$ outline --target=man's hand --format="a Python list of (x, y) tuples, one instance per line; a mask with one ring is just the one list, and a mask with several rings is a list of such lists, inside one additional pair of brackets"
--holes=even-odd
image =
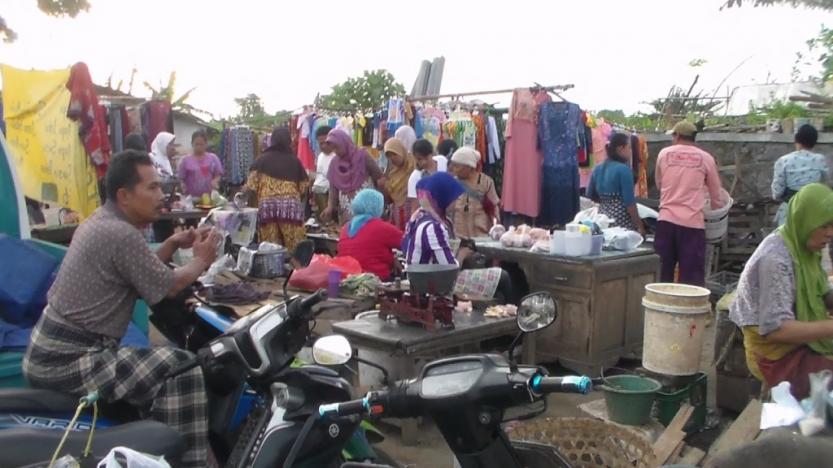
[(211, 228), (197, 235), (195, 232), (195, 240), (193, 240), (192, 245), (194, 257), (201, 260), (205, 263), (205, 268), (208, 268), (216, 259), (219, 246), (223, 238), (219, 232)]
[(172, 236), (172, 240), (178, 249), (187, 249), (191, 248), (196, 240), (204, 238), (212, 228), (210, 227), (203, 227), (195, 230), (192, 226), (191, 228), (179, 232)]

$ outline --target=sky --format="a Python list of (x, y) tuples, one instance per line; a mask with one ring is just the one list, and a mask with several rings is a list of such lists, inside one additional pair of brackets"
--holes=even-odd
[[(712, 92), (741, 62), (717, 93), (725, 96), (725, 89), (757, 83), (789, 81), (796, 52), (806, 50), (805, 41), (818, 34), (821, 24), (833, 25), (833, 13), (787, 7), (719, 9), (725, 0), (648, 0), (538, 1), (524, 0), (477, 2), (458, 0), (383, 1), (151, 0), (89, 0), (93, 8), (74, 19), (48, 17), (36, 8), (37, 0), (2, 0), (1, 14), (19, 36), (15, 44), (0, 44), (0, 62), (21, 68), (50, 69), (67, 67), (80, 60), (88, 64), (95, 81), (102, 84), (110, 77), (128, 82), (132, 68), (139, 70), (133, 92), (142, 97), (150, 94), (140, 83), (163, 84), (172, 70), (177, 71), (176, 96), (196, 86), (188, 102), (221, 118), (238, 113), (234, 98), (254, 93), (261, 97), (268, 111), (299, 108), (343, 80), (369, 69), (387, 68), (410, 91), (422, 60), (444, 55), (446, 60), (442, 93), (453, 93), (541, 85), (572, 84), (576, 85), (563, 96), (589, 110), (620, 109), (630, 112), (649, 110), (644, 103), (666, 95), (673, 85), (688, 88), (697, 73), (701, 75), (698, 87)], [(510, 95), (483, 96), (484, 101), (507, 105)], [(688, 65), (696, 58), (707, 62), (696, 70)]]

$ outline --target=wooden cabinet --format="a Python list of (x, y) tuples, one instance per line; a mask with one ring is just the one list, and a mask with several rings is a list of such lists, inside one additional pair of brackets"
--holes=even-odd
[(478, 244), (478, 248), (488, 255), (505, 261), (518, 263), (525, 273), (532, 292), (547, 291), (554, 297), (558, 306), (558, 319), (554, 325), (537, 333), (536, 346), (536, 362), (559, 362), (571, 370), (597, 376), (602, 368), (613, 366), (622, 356), (641, 358), (643, 335), (643, 310), (641, 302), (645, 285), (657, 281), (659, 269), (659, 258), (652, 249), (644, 248), (628, 253), (605, 252), (599, 257), (570, 258), (530, 253), (519, 249), (507, 249), (495, 244)]

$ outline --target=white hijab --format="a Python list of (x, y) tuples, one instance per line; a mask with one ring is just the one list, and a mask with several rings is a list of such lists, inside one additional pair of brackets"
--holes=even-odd
[(417, 139), (416, 134), (413, 128), (409, 126), (402, 126), (395, 131), (394, 137), (401, 141), (404, 145), (408, 153), (411, 154), (413, 153), (413, 146)]
[(152, 142), (150, 155), (157, 170), (161, 176), (171, 177), (174, 175), (170, 160), (167, 155), (167, 146), (174, 141), (176, 135), (166, 132), (160, 132)]

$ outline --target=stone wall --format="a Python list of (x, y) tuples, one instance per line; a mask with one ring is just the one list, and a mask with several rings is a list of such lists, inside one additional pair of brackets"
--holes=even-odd
[[(750, 134), (720, 133), (705, 133), (697, 136), (697, 144), (715, 157), (718, 164), (723, 185), (738, 203), (758, 203), (771, 201), (771, 185), (774, 162), (781, 156), (794, 151), (793, 137), (789, 135), (764, 133)], [(649, 148), (649, 176), (650, 198), (657, 199), (658, 195), (654, 184), (653, 173), (656, 157), (661, 149), (671, 144), (671, 137), (663, 134), (651, 134), (646, 136)], [(821, 134), (815, 151), (827, 156), (829, 163), (833, 169), (833, 134), (827, 133)]]

